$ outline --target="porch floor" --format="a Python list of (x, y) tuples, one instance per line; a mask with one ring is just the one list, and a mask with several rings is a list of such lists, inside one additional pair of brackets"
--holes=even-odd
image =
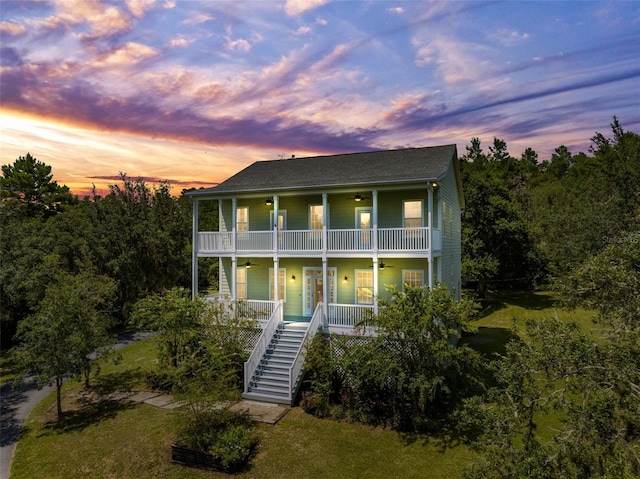
[(288, 315), (284, 315), (283, 320), (283, 322), (288, 323), (303, 322), (308, 323), (310, 322), (312, 318), (310, 317), (298, 316)]

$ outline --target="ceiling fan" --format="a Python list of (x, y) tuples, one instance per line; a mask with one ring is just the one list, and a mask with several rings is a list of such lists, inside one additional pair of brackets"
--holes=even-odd
[(348, 200), (354, 200), (357, 202), (358, 202), (371, 199), (369, 198), (371, 197), (366, 197), (361, 195), (358, 193), (357, 192), (354, 196), (346, 198)]
[[(392, 268), (395, 266), (389, 265), (381, 261), (378, 264), (378, 269), (381, 270), (385, 269), (386, 268)], [(373, 268), (373, 266), (370, 266), (370, 268)]]
[(247, 268), (251, 268), (253, 266), (259, 266), (259, 264), (253, 263), (249, 261), (246, 261), (243, 266)]

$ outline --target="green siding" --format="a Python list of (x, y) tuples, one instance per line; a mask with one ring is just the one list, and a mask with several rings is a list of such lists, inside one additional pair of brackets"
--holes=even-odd
[[(448, 206), (453, 208), (453, 223), (450, 234), (443, 235), (442, 242), (442, 254), (440, 258), (440, 262), (441, 280), (444, 284), (458, 295), (460, 294), (461, 282), (461, 210), (456, 185), (454, 170), (452, 163), (447, 174), (440, 183), (441, 191), (441, 202), (444, 201)], [(442, 210), (440, 210), (441, 217), (441, 221), (447, 220), (442, 217)]]

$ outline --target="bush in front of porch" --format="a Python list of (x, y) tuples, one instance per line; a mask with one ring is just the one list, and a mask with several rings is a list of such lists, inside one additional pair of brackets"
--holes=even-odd
[(439, 429), (446, 421), (447, 415), (457, 401), (482, 387), (483, 365), (479, 354), (467, 346), (457, 346), (457, 340), (473, 314), (473, 302), (466, 300), (456, 300), (442, 284), (433, 289), (407, 287), (401, 291), (394, 287), (390, 288), (390, 299), (380, 301), (379, 314), (367, 321), (378, 330), (374, 337), (332, 335), (328, 338), (320, 336), (314, 339), (306, 358), (307, 379), (300, 405), (307, 411), (320, 417), (331, 416), (364, 423), (389, 425), (395, 428), (414, 431)]
[(177, 422), (177, 444), (172, 445), (172, 456), (177, 463), (232, 472), (237, 472), (245, 466), (253, 454), (258, 442), (258, 437), (251, 423), (245, 415), (229, 410), (234, 401), (239, 398), (241, 390), (243, 365), (248, 356), (247, 347), (255, 330), (255, 325), (247, 308), (232, 309), (221, 303), (209, 301), (202, 297), (191, 299), (189, 291), (178, 287), (159, 294), (153, 294), (137, 303), (134, 319), (139, 324), (159, 331), (156, 337), (159, 371), (147, 373), (147, 378), (153, 380), (151, 386), (159, 387), (172, 393), (174, 397), (183, 403)]

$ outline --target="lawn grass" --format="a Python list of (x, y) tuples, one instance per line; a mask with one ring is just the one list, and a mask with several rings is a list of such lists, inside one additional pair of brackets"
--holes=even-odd
[[(524, 337), (524, 322), (528, 319), (538, 320), (549, 319), (555, 316), (565, 322), (576, 322), (583, 331), (597, 333), (597, 329), (594, 324), (595, 312), (580, 308), (570, 311), (562, 308), (559, 304), (557, 296), (553, 291), (541, 290), (543, 291), (500, 291), (490, 293), (483, 303), (483, 308), (479, 313), (477, 319), (472, 322), (471, 327), (477, 329), (477, 334), (465, 337), (462, 341), (487, 356), (491, 356), (495, 353), (504, 354), (506, 344), (517, 337)], [(518, 330), (518, 336), (513, 335), (514, 324)]]
[[(51, 394), (36, 407), (27, 420), (23, 435), (17, 447), (12, 466), (12, 479), (65, 478), (178, 478), (229, 477), (221, 473), (207, 472), (172, 464), (170, 460), (170, 446), (175, 428), (175, 412), (146, 405), (106, 401), (75, 412), (68, 411), (62, 424), (55, 424), (55, 394)], [(443, 478), (460, 477), (473, 454), (467, 446), (459, 444), (449, 447), (450, 441), (426, 436), (403, 436), (393, 430), (314, 418), (296, 406), (276, 425), (259, 424), (260, 446), (249, 470), (235, 477), (242, 478), (353, 478), (424, 477)], [(113, 390), (118, 383), (123, 382), (119, 389), (143, 387), (144, 371), (154, 367), (154, 342), (153, 338), (121, 350), (123, 358), (119, 365), (106, 364), (101, 367), (101, 374), (93, 383), (100, 389)], [(68, 394), (81, 388), (79, 381), (67, 381), (62, 390)]]
[[(55, 397), (52, 393), (29, 416), (23, 436), (18, 444), (12, 468), (12, 479), (66, 478), (215, 478), (230, 477), (226, 474), (198, 470), (172, 464), (170, 460), (170, 445), (174, 436), (176, 412), (141, 404), (131, 404), (107, 401), (68, 415), (60, 426), (48, 421), (54, 418)], [(237, 475), (238, 478), (390, 478), (459, 478), (476, 454), (466, 445), (451, 438), (428, 436), (406, 436), (389, 429), (314, 418), (295, 406), (277, 425), (259, 424), (260, 445), (249, 470)], [(593, 313), (584, 311), (567, 312), (553, 309), (554, 297), (550, 292), (514, 292), (491, 295), (489, 307), (475, 324), (480, 328), (478, 334), (465, 339), (474, 347), (488, 354), (503, 349), (505, 341), (511, 339), (512, 318), (547, 318), (556, 313), (563, 320), (576, 321), (585, 328), (591, 328)], [(104, 364), (94, 384), (104, 390), (124, 389), (142, 387), (144, 383), (144, 372), (155, 367), (155, 341), (151, 339), (123, 349), (121, 364)], [(68, 381), (64, 387), (65, 393), (81, 388), (79, 381)]]

